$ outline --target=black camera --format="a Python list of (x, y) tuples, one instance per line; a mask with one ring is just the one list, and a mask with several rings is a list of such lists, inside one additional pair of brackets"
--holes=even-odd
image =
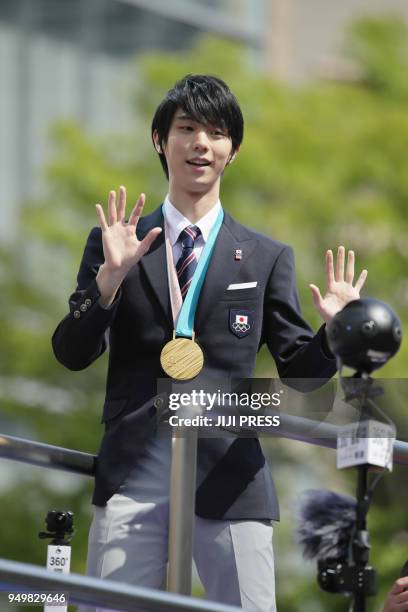
[(350, 302), (339, 312), (338, 312), (327, 327), (328, 343), (331, 350), (341, 361), (345, 365), (362, 372), (370, 373), (385, 364), (399, 349), (402, 338), (402, 333), (400, 320), (390, 306), (379, 300), (372, 298), (364, 298)]
[(61, 511), (53, 510), (49, 511), (46, 517), (46, 527), (49, 532), (72, 532), (73, 528), (73, 513), (70, 511)]
[(45, 520), (46, 524), (47, 532), (40, 532), (38, 536), (42, 539), (47, 538), (52, 538), (54, 544), (59, 545), (68, 544), (74, 535), (73, 520), (73, 512), (69, 511), (52, 510), (48, 512)]
[(330, 561), (328, 560), (318, 560), (318, 584), (325, 591), (333, 593), (356, 593), (365, 596), (371, 596), (376, 595), (377, 591), (376, 578), (376, 572), (372, 567), (368, 566), (358, 568), (355, 566), (347, 564), (347, 562), (342, 563), (337, 560)]

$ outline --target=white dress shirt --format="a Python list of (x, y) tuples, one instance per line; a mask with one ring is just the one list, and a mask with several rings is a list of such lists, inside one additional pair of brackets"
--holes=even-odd
[(195, 225), (200, 229), (201, 233), (195, 242), (194, 252), (198, 261), (204, 246), (209, 236), (211, 230), (217, 218), (221, 205), (219, 198), (212, 208), (199, 220), (194, 224), (181, 213), (171, 202), (167, 194), (163, 206), (163, 211), (169, 232), (169, 237), (173, 252), (173, 258), (175, 265), (178, 261), (182, 252), (182, 248), (181, 243), (177, 241), (182, 230), (191, 225)]

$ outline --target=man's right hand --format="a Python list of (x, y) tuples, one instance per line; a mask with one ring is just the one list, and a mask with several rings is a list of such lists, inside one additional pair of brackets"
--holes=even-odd
[(159, 227), (154, 227), (140, 242), (136, 235), (136, 227), (142, 212), (145, 201), (145, 194), (141, 194), (136, 203), (127, 222), (125, 221), (126, 195), (125, 187), (121, 186), (119, 192), (119, 201), (116, 207), (116, 191), (109, 192), (108, 207), (108, 223), (106, 220), (102, 206), (97, 203), (96, 208), (102, 232), (103, 249), (105, 260), (99, 269), (96, 280), (101, 296), (100, 300), (103, 307), (108, 307), (113, 301), (117, 291), (128, 272), (141, 258), (149, 249), (152, 243), (163, 230)]

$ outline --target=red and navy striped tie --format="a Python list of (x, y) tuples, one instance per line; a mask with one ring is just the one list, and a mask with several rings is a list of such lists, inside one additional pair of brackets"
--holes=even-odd
[(201, 232), (199, 228), (191, 224), (180, 233), (178, 240), (181, 244), (182, 248), (182, 253), (176, 265), (176, 269), (183, 301), (188, 291), (194, 273), (197, 266), (197, 260), (194, 251), (194, 245), (195, 241)]

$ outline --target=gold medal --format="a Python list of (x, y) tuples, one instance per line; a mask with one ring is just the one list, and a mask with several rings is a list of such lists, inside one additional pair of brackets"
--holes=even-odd
[(177, 380), (186, 380), (194, 378), (203, 368), (204, 360), (204, 356), (201, 348), (194, 340), (195, 335), (193, 331), (192, 339), (181, 337), (176, 338), (173, 331), (173, 339), (166, 344), (163, 348), (160, 357), (161, 366), (168, 376)]

